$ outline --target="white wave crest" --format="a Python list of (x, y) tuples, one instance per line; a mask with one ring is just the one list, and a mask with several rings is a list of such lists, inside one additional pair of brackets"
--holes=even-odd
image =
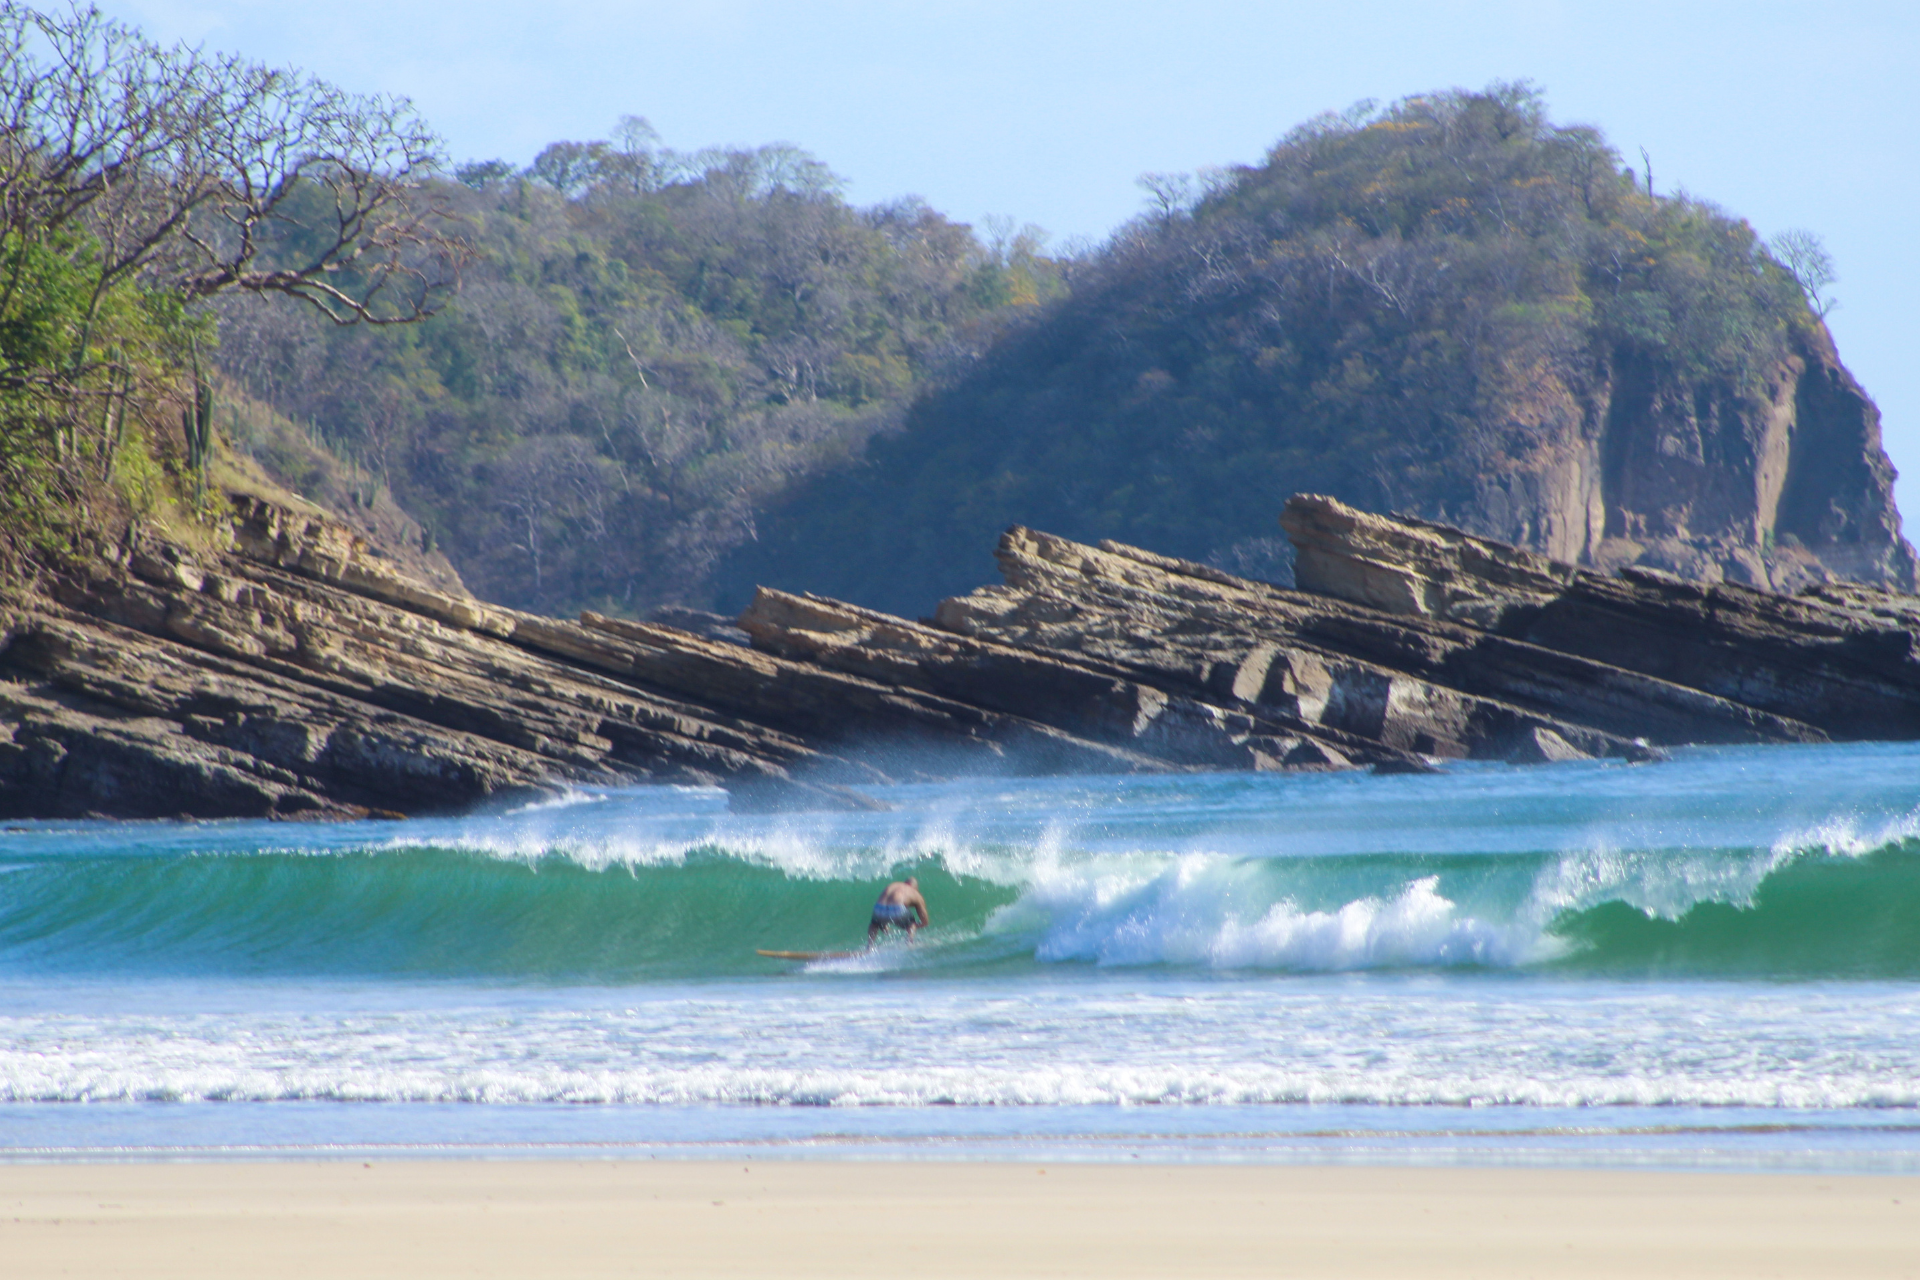
[(375, 842), (356, 840), (323, 852), (446, 849), (525, 865), (561, 858), (591, 870), (685, 865), (692, 858), (714, 854), (811, 880), (872, 879), (902, 866), (938, 862), (951, 873), (1015, 884), (1025, 879), (1034, 860), (1049, 858), (1050, 835), (990, 841), (964, 832), (951, 815), (938, 812), (894, 815), (805, 814), (744, 818), (725, 812), (725, 793), (716, 789), (658, 788), (700, 803), (683, 811), (657, 812), (672, 801), (636, 791), (571, 795), (518, 808), (504, 814), (411, 823)]
[(1920, 807), (1896, 817), (1865, 820), (1855, 815), (1839, 815), (1788, 832), (1774, 842), (1773, 850), (1781, 855), (1815, 852), (1841, 857), (1863, 857), (1895, 845), (1920, 839)]
[(1619, 849), (1602, 846), (1559, 856), (1537, 875), (1532, 893), (1533, 914), (1544, 921), (1563, 911), (1583, 910), (1608, 901), (1619, 901), (1650, 916), (1674, 921), (1702, 903), (1713, 902), (1742, 907), (1750, 906), (1759, 887), (1772, 872), (1802, 856), (1799, 849), (1783, 846), (1759, 850)]
[(587, 791), (567, 787), (553, 795), (505, 809), (502, 814), (509, 817), (576, 807), (581, 805), (606, 803), (609, 798), (608, 793)]
[(1533, 888), (1531, 916), (1544, 921), (1563, 911), (1584, 909), (1609, 901), (1620, 901), (1654, 918), (1676, 920), (1704, 902), (1751, 908), (1763, 883), (1777, 871), (1804, 859), (1858, 859), (1920, 837), (1920, 809), (1897, 817), (1867, 821), (1844, 814), (1786, 831), (1761, 848), (1618, 848), (1603, 842), (1586, 849), (1561, 855), (1539, 873)]
[(1328, 909), (1304, 908), (1290, 896), (1275, 902), (1261, 880), (1261, 862), (1191, 854), (1156, 872), (1094, 867), (1055, 868), (990, 922), (989, 930), (1039, 932), (1035, 956), (1044, 961), (1083, 960), (1105, 965), (1194, 964), (1218, 968), (1270, 968), (1331, 972), (1364, 968), (1520, 964), (1555, 953), (1557, 945), (1533, 919), (1491, 921), (1466, 913), (1439, 892), (1438, 876), (1411, 878), (1389, 894), (1361, 896)]

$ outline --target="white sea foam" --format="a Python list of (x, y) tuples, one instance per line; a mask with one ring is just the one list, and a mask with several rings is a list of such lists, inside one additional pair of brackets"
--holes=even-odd
[(534, 813), (573, 808), (585, 805), (606, 803), (610, 798), (607, 793), (581, 790), (573, 788), (564, 788), (557, 794), (504, 810), (504, 816), (513, 817)]
[(1460, 964), (1505, 966), (1541, 958), (1551, 947), (1532, 924), (1496, 924), (1461, 914), (1454, 903), (1437, 893), (1438, 877), (1416, 879), (1391, 901), (1373, 897), (1351, 901), (1333, 912), (1303, 911), (1289, 902), (1276, 904), (1250, 926), (1228, 919), (1214, 939), (1208, 955), (1210, 963), (1222, 967), (1282, 967), (1319, 970)]
[(1920, 1106), (1920, 1050), (1908, 1030), (1920, 1012), (1920, 994), (1795, 988), (1613, 991), (1534, 984), (1472, 992), (1319, 978), (1319, 984), (1193, 984), (1117, 994), (1083, 983), (994, 992), (935, 989), (885, 994), (868, 985), (758, 999), (691, 994), (575, 1009), (409, 1008), (178, 1015), (48, 1013), (0, 1018), (0, 1101), (411, 1101), (415, 1102), (969, 1106), (1321, 1103), (1469, 1106), (1736, 1106), (1801, 1109)]
[[(1843, 817), (1791, 830), (1761, 848), (1617, 848), (1603, 842), (1545, 859), (1521, 896), (1483, 900), (1470, 912), (1449, 896), (1439, 875), (1388, 876), (1371, 891), (1309, 907), (1299, 898), (1339, 878), (1338, 860), (1278, 860), (1142, 853), (1126, 858), (1070, 858), (1056, 845), (1026, 864), (1023, 896), (989, 921), (989, 932), (1033, 934), (1038, 959), (1116, 965), (1170, 964), (1313, 971), (1448, 966), (1510, 967), (1540, 963), (1567, 955), (1570, 946), (1552, 927), (1567, 913), (1617, 901), (1658, 919), (1677, 920), (1704, 902), (1750, 908), (1763, 882), (1786, 866), (1811, 857), (1859, 857), (1920, 837), (1920, 813), (1869, 823)], [(1462, 888), (1472, 891), (1475, 871), (1455, 870)]]
[(1042, 866), (1021, 899), (995, 914), (988, 931), (1037, 933), (1036, 957), (1050, 961), (1083, 960), (1105, 965), (1194, 964), (1220, 968), (1272, 968), (1313, 971), (1445, 965), (1514, 965), (1556, 954), (1558, 945), (1533, 918), (1491, 920), (1474, 917), (1441, 894), (1438, 876), (1414, 876), (1390, 885), (1384, 893), (1363, 895), (1322, 909), (1304, 907), (1292, 896), (1273, 897), (1274, 863), (1192, 853), (1176, 859)]

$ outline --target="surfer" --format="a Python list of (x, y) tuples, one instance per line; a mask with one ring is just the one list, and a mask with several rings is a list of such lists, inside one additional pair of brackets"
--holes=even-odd
[(892, 882), (882, 891), (874, 907), (868, 933), (868, 945), (872, 946), (880, 934), (891, 928), (905, 929), (910, 939), (917, 929), (930, 923), (924, 899), (918, 889), (917, 878), (910, 876), (903, 881)]

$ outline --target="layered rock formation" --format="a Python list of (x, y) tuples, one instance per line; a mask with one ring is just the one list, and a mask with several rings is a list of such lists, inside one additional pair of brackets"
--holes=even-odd
[[(1355, 601), (1428, 625), (1465, 624), (1481, 634), (1489, 652), (1508, 644), (1598, 663), (1716, 696), (1736, 706), (1797, 721), (1835, 739), (1909, 739), (1920, 735), (1920, 659), (1913, 651), (1920, 620), (1920, 597), (1852, 583), (1823, 583), (1791, 596), (1727, 583), (1709, 584), (1636, 567), (1605, 575), (1426, 522), (1371, 516), (1324, 497), (1295, 496), (1281, 519), (1296, 547), (1296, 581), (1303, 590)], [(1696, 729), (1691, 740), (1713, 740)]]
[(1326, 498), (1295, 497), (1282, 520), (1296, 544), (1300, 590), (1288, 590), (1112, 542), (1094, 547), (1015, 527), (996, 552), (1005, 583), (944, 602), (919, 623), (818, 597), (763, 589), (734, 627), (688, 614), (707, 633), (587, 614), (567, 622), (485, 605), (455, 588), (418, 581), (328, 517), (237, 494), (228, 546), (213, 553), (137, 538), (8, 603), (0, 646), (0, 816), (342, 817), (453, 810), (588, 785), (667, 781), (724, 785), (742, 807), (873, 805), (859, 785), (993, 770), (1127, 772), (1197, 769), (1424, 769), (1447, 757), (1539, 762), (1585, 758), (1655, 759), (1662, 744), (1920, 736), (1920, 601), (1866, 587), (1826, 585), (1793, 597), (1639, 571), (1606, 576), (1434, 524), (1369, 516)]
[(151, 542), (136, 543), (55, 583), (50, 597), (27, 602), (9, 618), (0, 674), (0, 813), (39, 816), (312, 816), (460, 808), (486, 799), (542, 794), (570, 782), (727, 779), (737, 785), (793, 788), (787, 768), (817, 755), (795, 738), (640, 689), (511, 639), (522, 623), (537, 633), (591, 632), (482, 605), (393, 573), (339, 525), (242, 497), (231, 550), (209, 558)]
[(1171, 768), (1169, 761), (1059, 731), (1037, 721), (752, 650), (671, 627), (587, 616), (569, 623), (490, 606), (407, 577), (337, 522), (238, 494), (230, 547), (214, 555), (140, 539), (58, 577), (46, 594), (9, 602), (0, 644), (0, 816), (313, 817), (451, 810), (549, 793), (568, 785), (669, 781), (726, 785), (741, 805), (870, 805), (845, 783), (889, 780), (867, 758), (909, 759), (911, 771), (1001, 768), (1012, 753), (1028, 768), (1118, 771)]

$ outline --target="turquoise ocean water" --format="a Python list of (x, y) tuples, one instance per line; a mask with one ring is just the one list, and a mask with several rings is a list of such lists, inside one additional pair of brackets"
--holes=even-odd
[[(397, 823), (24, 823), (0, 830), (0, 1158), (166, 1158), (183, 1155), (546, 1154), (1477, 1162), (1920, 1172), (1920, 744), (1687, 751), (1665, 765), (1456, 766), (1437, 776), (1203, 774), (1163, 778), (988, 779), (875, 789), (887, 813), (732, 816), (720, 791), (662, 788), (583, 794), (519, 811)], [(857, 948), (877, 889), (904, 873), (919, 874), (935, 923), (916, 943), (806, 966), (756, 957), (755, 948)]]

